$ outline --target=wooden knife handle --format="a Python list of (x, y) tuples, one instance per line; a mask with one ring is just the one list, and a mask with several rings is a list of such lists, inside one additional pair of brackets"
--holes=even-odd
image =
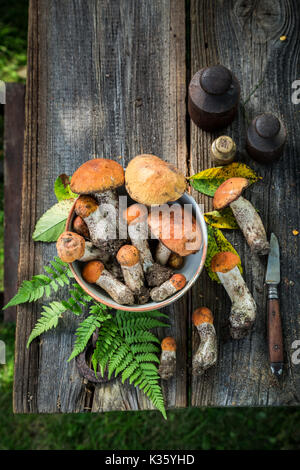
[(268, 300), (268, 337), (269, 353), (269, 357), (270, 363), (283, 363), (283, 348), (282, 327), (280, 311), (279, 305), (279, 301), (276, 297)]

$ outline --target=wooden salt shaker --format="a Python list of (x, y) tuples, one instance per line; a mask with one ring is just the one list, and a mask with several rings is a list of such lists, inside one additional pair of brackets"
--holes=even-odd
[(228, 136), (221, 136), (213, 141), (211, 148), (211, 155), (213, 160), (216, 165), (226, 165), (234, 161), (236, 153), (236, 145), (232, 138)]
[(260, 163), (271, 163), (279, 158), (282, 154), (286, 139), (286, 131), (281, 121), (274, 115), (270, 113), (265, 113), (256, 117), (249, 126), (247, 133), (247, 141), (246, 145), (248, 153), (253, 159)]
[(238, 108), (240, 93), (240, 86), (237, 78), (233, 75), (229, 69), (221, 65), (216, 65), (207, 68), (203, 68), (194, 75), (189, 85), (188, 108), (190, 116), (196, 125), (205, 130), (210, 131), (224, 127), (231, 123), (235, 116)]

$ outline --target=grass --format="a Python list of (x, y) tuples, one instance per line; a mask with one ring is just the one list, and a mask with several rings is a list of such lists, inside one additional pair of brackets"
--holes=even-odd
[[(89, 414), (73, 415), (13, 415), (12, 410), (13, 365), (14, 343), (14, 325), (4, 325), (0, 323), (0, 339), (5, 342), (7, 350), (7, 365), (0, 365), (0, 448), (9, 450), (44, 449), (92, 450), (97, 449), (145, 450), (173, 449), (186, 450), (209, 449), (245, 450), (252, 449), (297, 449), (300, 445), (300, 409), (293, 408), (221, 409), (187, 409), (168, 412), (168, 422), (164, 421), (158, 412), (115, 412), (98, 415)], [(27, 8), (28, 2), (23, 0), (1, 1), (0, 10), (0, 79), (7, 81), (24, 81), (23, 69), (26, 62)], [(3, 277), (3, 182), (0, 181), (0, 290)], [(3, 158), (3, 115), (0, 115), (0, 157)]]

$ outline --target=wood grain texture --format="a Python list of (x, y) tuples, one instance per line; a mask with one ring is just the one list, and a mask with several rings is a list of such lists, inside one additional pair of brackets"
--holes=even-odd
[[(245, 152), (246, 123), (241, 111), (231, 126), (220, 132), (213, 134), (202, 132), (191, 122), (190, 175), (213, 165), (209, 153), (210, 144), (217, 135), (227, 134), (233, 137), (239, 149), (238, 159), (248, 164), (262, 176), (263, 180), (246, 191), (245, 195), (259, 211), (269, 236), (273, 231), (279, 239), (281, 254), (281, 284), (279, 290), (283, 328), (285, 357), (284, 374), (280, 384), (272, 377), (268, 362), (266, 289), (264, 282), (266, 259), (252, 255), (239, 231), (226, 233), (241, 256), (246, 281), (257, 303), (258, 308), (257, 317), (252, 334), (242, 341), (231, 340), (228, 331), (228, 318), (230, 310), (230, 302), (222, 286), (212, 282), (205, 273), (201, 276), (192, 292), (192, 309), (204, 304), (214, 312), (219, 346), (219, 364), (200, 378), (192, 378), (192, 406), (218, 406), (235, 405), (239, 406), (300, 405), (300, 366), (292, 363), (293, 341), (300, 338), (299, 281), (299, 238), (293, 236), (292, 229), (299, 229), (300, 223), (299, 171), (300, 167), (299, 153), (300, 139), (298, 109), (291, 101), (292, 83), (299, 75), (300, 31), (299, 27), (300, 13), (299, 3), (295, 0), (270, 0), (250, 2), (239, 0), (221, 1), (191, 0), (190, 16), (191, 28), (191, 76), (201, 67), (221, 62), (233, 71), (240, 81), (244, 100), (263, 77), (263, 82), (251, 98), (247, 107), (247, 113), (251, 119), (261, 112), (270, 111), (281, 117), (288, 130), (288, 141), (282, 159), (270, 166), (263, 166), (250, 159)], [(205, 210), (211, 209), (211, 199), (193, 191), (193, 195), (204, 205)], [(197, 337), (193, 331), (193, 350), (197, 345)], [(287, 36), (286, 42), (278, 40), (282, 34)]]
[[(187, 156), (185, 95), (186, 91), (185, 54), (185, 17), (183, 0), (146, 1), (64, 0), (31, 0), (29, 10), (28, 78), (26, 98), (26, 124), (23, 178), (23, 193), (19, 282), (41, 272), (42, 266), (55, 255), (55, 245), (34, 243), (31, 238), (36, 220), (54, 203), (53, 182), (60, 173), (72, 174), (77, 167), (88, 159), (96, 157), (116, 158), (124, 167), (134, 155), (145, 152), (157, 154), (186, 171)], [(67, 362), (74, 340), (74, 333), (78, 320), (66, 315), (60, 323), (59, 328), (44, 335), (27, 350), (26, 341), (40, 309), (39, 304), (19, 306), (17, 324), (14, 399), (14, 412), (66, 412), (151, 409), (151, 403), (136, 388), (116, 382), (105, 386), (87, 387), (77, 373), (75, 361)], [(186, 379), (186, 363), (187, 347), (186, 332), (187, 314), (186, 299), (167, 309), (171, 325), (168, 331), (158, 331), (159, 335), (171, 334), (177, 339), (179, 355), (176, 376), (164, 388), (167, 408), (187, 406)]]
[[(21, 203), (22, 174), (25, 118), (25, 84), (9, 83), (6, 86), (6, 94), (5, 117), (4, 142), (5, 149), (4, 154), (4, 208), (5, 212), (4, 229), (4, 250), (5, 254), (4, 267), (4, 305), (16, 294), (17, 290), (18, 267), (20, 235)], [(12, 322), (16, 321), (16, 307), (11, 307), (4, 311), (4, 321), (8, 322)]]

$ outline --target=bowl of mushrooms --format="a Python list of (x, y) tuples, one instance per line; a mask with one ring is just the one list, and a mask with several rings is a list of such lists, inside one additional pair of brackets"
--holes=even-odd
[(71, 190), (78, 195), (67, 219), (66, 230), (57, 240), (57, 251), (62, 260), (69, 263), (74, 276), (79, 285), (95, 300), (116, 309), (131, 311), (148, 311), (164, 307), (176, 301), (189, 290), (200, 274), (204, 266), (207, 249), (207, 233), (205, 221), (198, 204), (186, 191), (186, 178), (176, 167), (153, 155), (144, 154), (131, 159), (125, 172), (120, 164), (112, 160), (99, 158), (87, 161), (76, 170), (71, 179)]

